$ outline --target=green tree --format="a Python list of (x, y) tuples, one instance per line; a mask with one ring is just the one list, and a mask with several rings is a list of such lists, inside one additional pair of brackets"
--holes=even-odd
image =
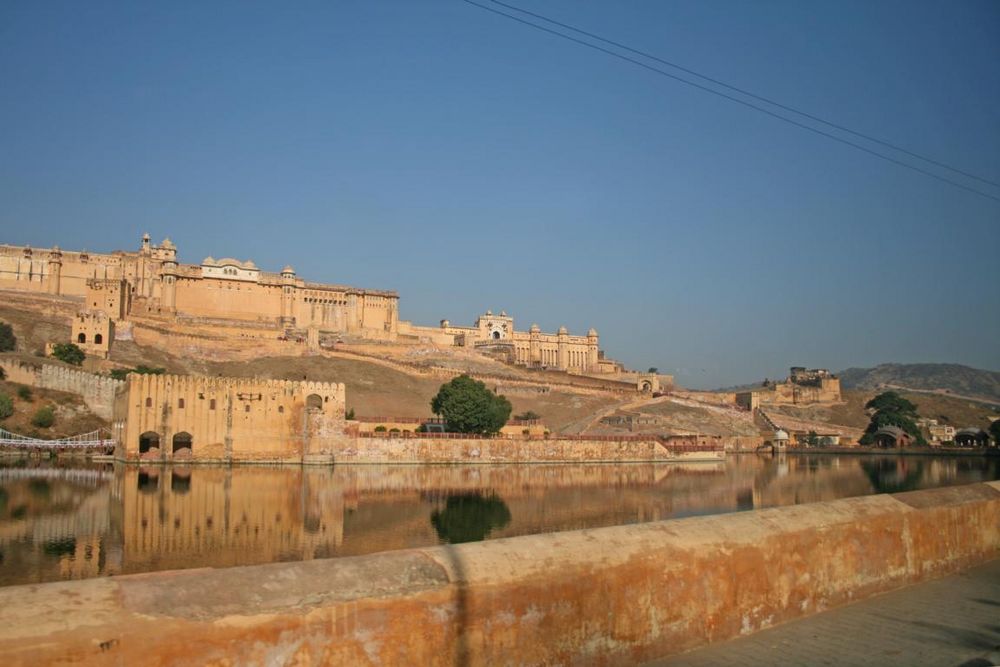
[(517, 415), (515, 415), (514, 419), (525, 421), (537, 420), (541, 418), (541, 415), (530, 410), (525, 412)]
[(22, 385), (17, 389), (17, 394), (20, 399), (24, 401), (30, 401), (34, 398), (31, 389), (27, 385)]
[(917, 412), (917, 406), (894, 391), (887, 391), (876, 396), (865, 404), (865, 408), (877, 411), (885, 411), (916, 416)]
[(868, 402), (865, 407), (875, 411), (860, 441), (861, 445), (870, 445), (874, 443), (874, 435), (881, 428), (892, 426), (900, 428), (912, 437), (917, 445), (927, 445), (926, 441), (916, 421), (918, 417), (916, 405), (893, 392), (889, 391), (878, 395)]
[(484, 383), (473, 379), (466, 375), (462, 375), (442, 385), (438, 393), (431, 401), (431, 406), (434, 413), (444, 418), (448, 429), (453, 432), (482, 434), (486, 435), (498, 433), (509, 419), (512, 407), (507, 399), (489, 390)]
[(814, 447), (819, 444), (819, 438), (817, 433), (814, 429), (808, 432), (806, 440), (807, 444)]
[(993, 440), (993, 447), (1000, 447), (1000, 419), (991, 422), (988, 430)]
[(345, 415), (345, 419), (348, 420), (354, 420), (355, 418), (355, 411), (352, 407), (346, 411)]
[(650, 367), (647, 372), (649, 374), (657, 374), (658, 372), (658, 368), (656, 367)]
[(0, 322), (0, 352), (13, 351), (16, 347), (16, 338), (13, 332), (12, 326), (8, 323)]
[(0, 420), (6, 419), (13, 415), (14, 411), (13, 402), (9, 395), (4, 394), (0, 394)]
[(66, 363), (77, 365), (81, 365), (86, 356), (83, 350), (73, 343), (60, 343), (53, 346), (52, 356)]
[(48, 428), (54, 423), (55, 417), (53, 409), (51, 406), (46, 405), (38, 409), (34, 415), (31, 423), (35, 426), (41, 428)]

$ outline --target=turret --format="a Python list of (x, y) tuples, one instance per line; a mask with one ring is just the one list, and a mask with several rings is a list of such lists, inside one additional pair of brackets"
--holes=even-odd
[(295, 272), (292, 267), (286, 265), (281, 272), (282, 293), (281, 298), (281, 307), (280, 324), (285, 327), (290, 327), (295, 325), (294, 308), (295, 282)]
[(162, 281), (161, 300), (161, 308), (172, 313), (176, 311), (176, 294), (177, 264), (174, 259), (167, 259), (161, 265), (161, 277)]
[(567, 369), (569, 366), (569, 357), (568, 353), (569, 337), (567, 328), (564, 326), (560, 326), (557, 333), (558, 341), (557, 346), (557, 363), (559, 368), (563, 370)]
[(541, 333), (539, 325), (537, 323), (533, 323), (529, 330), (529, 365), (539, 365), (541, 362)]
[(599, 338), (597, 330), (594, 328), (590, 328), (587, 335), (587, 362), (586, 366), (587, 370), (596, 370), (598, 366), (599, 356)]
[(48, 293), (53, 294), (60, 294), (60, 288), (62, 261), (62, 253), (58, 246), (54, 246), (49, 255), (48, 266)]

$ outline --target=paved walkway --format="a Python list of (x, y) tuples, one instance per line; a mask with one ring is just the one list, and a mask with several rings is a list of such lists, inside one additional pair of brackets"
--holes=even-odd
[(649, 664), (664, 667), (747, 667), (761, 665), (798, 666), (831, 665), (846, 666), (975, 667), (1000, 664), (1000, 559), (959, 574), (898, 590), (740, 638), (698, 649)]

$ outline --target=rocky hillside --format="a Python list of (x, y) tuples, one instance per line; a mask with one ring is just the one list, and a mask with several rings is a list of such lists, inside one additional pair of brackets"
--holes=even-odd
[(956, 364), (883, 364), (873, 368), (850, 368), (839, 373), (843, 388), (868, 390), (886, 387), (899, 387), (919, 391), (925, 391), (977, 398), (1000, 403), (1000, 373), (978, 369)]

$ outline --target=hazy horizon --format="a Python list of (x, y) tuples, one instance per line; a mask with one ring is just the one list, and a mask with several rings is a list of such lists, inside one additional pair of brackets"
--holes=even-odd
[[(1000, 203), (908, 171), (720, 99), (456, 1), (308, 4), (282, 9), (254, 3), (178, 3), (150, 8), (117, 3), (7, 3), (0, 8), (0, 226), (0, 243), (103, 251), (137, 249), (142, 232), (175, 241), (182, 262), (197, 264), (208, 255), (251, 259), (270, 272), (289, 264), (309, 280), (399, 291), (401, 318), (430, 326), (442, 319), (469, 325), (487, 309), (508, 311), (519, 329), (597, 328), (606, 354), (642, 371), (653, 365), (692, 389), (732, 386), (783, 377), (793, 365), (841, 370), (887, 363), (954, 363), (1000, 370), (1000, 261)], [(1000, 5), (991, 2), (671, 3), (580, 3), (527, 1), (514, 4), (584, 28), (1000, 183)], [(1000, 187), (950, 175), (998, 198)]]

